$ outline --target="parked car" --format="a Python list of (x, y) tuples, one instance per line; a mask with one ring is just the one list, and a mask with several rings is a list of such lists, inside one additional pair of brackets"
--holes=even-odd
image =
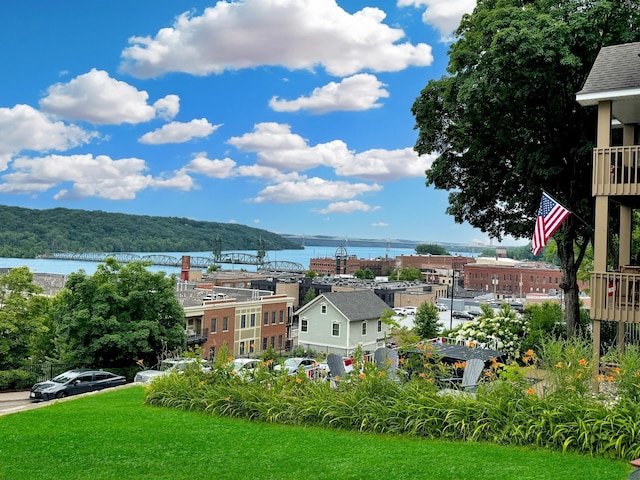
[[(196, 358), (173, 358), (169, 359), (161, 360), (157, 369), (151, 369), (138, 372), (134, 378), (134, 382), (143, 383), (150, 383), (155, 378), (159, 376), (166, 375), (172, 372), (182, 372), (197, 362)], [(200, 368), (203, 373), (211, 373), (211, 366), (204, 360), (200, 360), (201, 364)]]
[(447, 309), (446, 305), (445, 305), (441, 303), (435, 303), (435, 307), (440, 311), (446, 311)]
[(465, 319), (470, 320), (474, 319), (474, 316), (469, 313), (465, 311), (458, 311), (454, 310), (451, 314), (453, 318), (460, 319)]
[(126, 384), (126, 377), (103, 370), (76, 369), (67, 371), (55, 377), (51, 381), (40, 382), (33, 385), (30, 392), (30, 398), (34, 401), (43, 401), (60, 398), (122, 385)]
[(313, 369), (319, 366), (318, 362), (312, 358), (304, 357), (294, 357), (286, 359), (282, 365), (277, 365), (273, 368), (276, 372), (285, 371), (290, 375), (295, 375), (301, 367), (306, 371)]
[(231, 367), (233, 372), (240, 378), (244, 380), (249, 380), (252, 378), (254, 370), (260, 366), (261, 360), (257, 359), (243, 358), (238, 358), (233, 361)]
[(479, 308), (472, 308), (467, 311), (467, 312), (475, 318), (481, 315), (483, 315), (484, 312)]
[(396, 307), (392, 309), (396, 315), (406, 315), (405, 309), (401, 307)]
[(407, 307), (404, 307), (405, 313), (407, 315), (415, 315), (417, 312), (417, 307), (411, 306)]

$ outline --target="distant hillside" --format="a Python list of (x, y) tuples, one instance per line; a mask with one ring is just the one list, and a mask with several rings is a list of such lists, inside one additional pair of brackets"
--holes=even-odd
[(221, 250), (258, 250), (261, 240), (266, 250), (301, 249), (300, 243), (286, 239), (277, 234), (264, 230), (236, 224), (197, 221), (185, 218), (141, 216), (97, 211), (74, 210), (61, 208), (46, 210), (39, 210), (16, 207), (0, 206), (0, 257), (33, 258), (39, 254), (55, 251), (88, 252), (201, 252), (215, 250), (217, 244)]

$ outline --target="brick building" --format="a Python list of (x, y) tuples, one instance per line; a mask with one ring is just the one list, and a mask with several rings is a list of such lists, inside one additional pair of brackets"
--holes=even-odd
[[(515, 262), (504, 264), (470, 263), (466, 264), (463, 272), (465, 289), (481, 291), (485, 293), (495, 293), (496, 298), (501, 299), (518, 297), (519, 298), (525, 297), (529, 294), (554, 294), (559, 291), (563, 276), (562, 271), (557, 267), (535, 262)], [(579, 287), (584, 290), (588, 285), (579, 283)]]
[(215, 292), (212, 300), (203, 300), (200, 305), (184, 306), (188, 336), (198, 339), (197, 344), (201, 345), (205, 358), (214, 358), (224, 342), (233, 356), (254, 356), (260, 354), (270, 346), (280, 352), (287, 348), (287, 330), (291, 323), (294, 299), (286, 295), (273, 295), (268, 292), (235, 289), (235, 292), (223, 293)]

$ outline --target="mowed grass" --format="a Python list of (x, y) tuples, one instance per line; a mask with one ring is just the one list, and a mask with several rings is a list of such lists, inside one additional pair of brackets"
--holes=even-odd
[(456, 480), (477, 479), (489, 480), (564, 479), (614, 480), (626, 478), (631, 469), (625, 462), (531, 449), (502, 447), (489, 444), (445, 442), (324, 429), (283, 426), (147, 406), (143, 405), (143, 387), (135, 386), (52, 404), (46, 407), (0, 417), (0, 478), (8, 480), (49, 479), (152, 479), (156, 480), (191, 479), (420, 479)]

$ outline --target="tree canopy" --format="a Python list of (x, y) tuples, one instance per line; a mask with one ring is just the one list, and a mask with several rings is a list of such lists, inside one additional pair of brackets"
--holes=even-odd
[(600, 48), (607, 45), (637, 40), (640, 36), (640, 7), (636, 0), (479, 0), (474, 12), (463, 17), (452, 46), (446, 76), (428, 83), (412, 107), (419, 135), (414, 149), (420, 154), (438, 153), (426, 176), (426, 184), (450, 191), (448, 212), (460, 223), (467, 222), (499, 240), (508, 235), (523, 239), (531, 236), (543, 188), (574, 213), (557, 233), (558, 254), (565, 277), (562, 287), (566, 291), (567, 332), (572, 335), (580, 313), (576, 272), (593, 232), (576, 218), (593, 219), (591, 191), (592, 148), (595, 140), (596, 110), (578, 106), (575, 96), (582, 86)]
[(420, 244), (416, 246), (415, 250), (417, 254), (445, 255), (450, 255), (450, 253), (443, 247), (439, 245), (435, 244)]
[(38, 254), (55, 251), (90, 252), (193, 252), (219, 250), (258, 250), (261, 246), (273, 250), (302, 248), (299, 244), (266, 230), (235, 224), (198, 221), (192, 219), (172, 217), (157, 217), (59, 208), (47, 210), (40, 210), (0, 205), (0, 222), (3, 227), (0, 231), (0, 257), (33, 258)]
[(57, 346), (61, 361), (105, 367), (115, 367), (128, 366), (139, 360), (153, 365), (162, 352), (184, 348), (186, 342), (184, 312), (175, 295), (175, 276), (168, 276), (163, 272), (154, 273), (147, 270), (144, 262), (132, 262), (123, 266), (110, 257), (90, 276), (82, 271), (71, 274), (65, 286), (55, 299), (51, 314), (57, 329)]
[(46, 310), (46, 298), (36, 296), (43, 290), (33, 282), (33, 275), (27, 267), (12, 268), (8, 273), (0, 275), (0, 335), (0, 366), (12, 368), (16, 367), (31, 355), (32, 345), (41, 331), (43, 320), (43, 315)]
[(439, 312), (433, 303), (427, 302), (422, 302), (418, 308), (414, 320), (414, 332), (422, 339), (427, 339), (435, 337), (440, 332), (439, 317)]

